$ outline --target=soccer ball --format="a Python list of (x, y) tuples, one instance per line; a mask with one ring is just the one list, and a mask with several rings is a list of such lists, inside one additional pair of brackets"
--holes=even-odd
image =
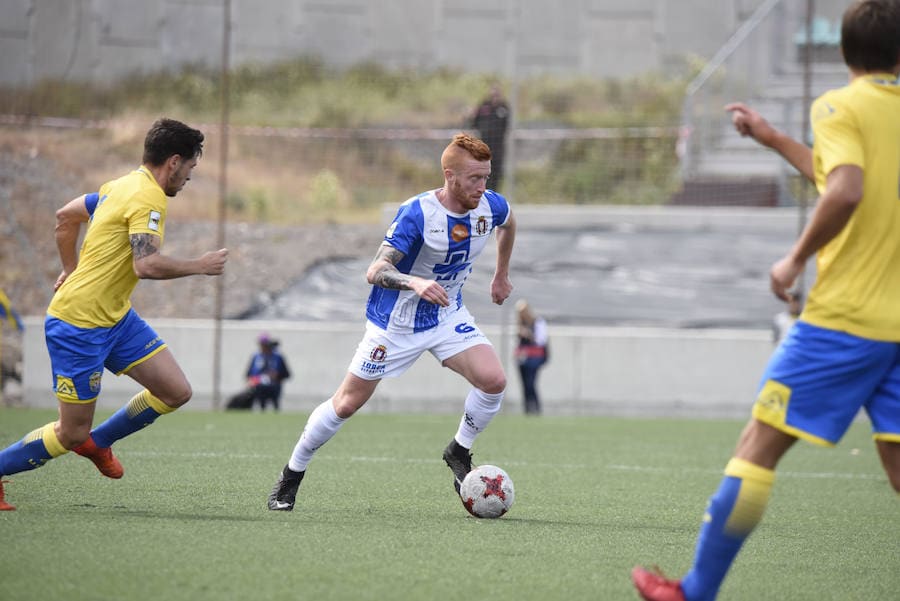
[(472, 515), (478, 518), (497, 518), (505, 514), (510, 508), (514, 501), (514, 485), (508, 474), (501, 468), (491, 465), (482, 465), (474, 468), (467, 474), (460, 487), (460, 498), (467, 511)]

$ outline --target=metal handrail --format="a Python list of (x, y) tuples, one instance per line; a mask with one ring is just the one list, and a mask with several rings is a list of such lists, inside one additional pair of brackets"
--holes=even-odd
[(686, 89), (686, 96), (691, 97), (701, 88), (712, 75), (734, 52), (759, 25), (777, 5), (781, 4), (783, 0), (768, 0), (759, 7), (738, 29), (716, 53), (700, 72), (688, 85)]
[(692, 109), (696, 95), (711, 78), (746, 40), (763, 22), (775, 8), (782, 4), (783, 0), (766, 0), (731, 36), (707, 63), (704, 67), (687, 85), (682, 106), (682, 124), (679, 144), (682, 149), (681, 164), (682, 179), (687, 180), (691, 172), (694, 151), (691, 147), (694, 128)]

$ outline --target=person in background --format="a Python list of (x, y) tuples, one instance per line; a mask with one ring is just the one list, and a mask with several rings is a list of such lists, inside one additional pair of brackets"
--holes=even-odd
[(541, 413), (541, 405), (536, 386), (538, 373), (548, 360), (548, 336), (546, 320), (535, 313), (529, 304), (525, 299), (520, 299), (516, 304), (516, 308), (518, 328), (518, 342), (515, 353), (523, 387), (524, 405), (525, 413), (536, 415)]
[(515, 237), (515, 219), (507, 199), (485, 187), (492, 169), (490, 148), (482, 141), (462, 133), (455, 136), (442, 153), (440, 161), (444, 181), (442, 187), (420, 193), (402, 203), (365, 275), (372, 286), (366, 310), (367, 327), (345, 376), (334, 395), (313, 410), (286, 465), (280, 473), (267, 501), (268, 510), (292, 511), (300, 484), (314, 453), (337, 433), (343, 424), (369, 400), (382, 378), (402, 376), (427, 350), (445, 367), (459, 374), (471, 385), (456, 433), (444, 450), (443, 459), (452, 472), (455, 491), (472, 467), (471, 447), (500, 409), (506, 386), (506, 375), (492, 344), (479, 328), (463, 302), (462, 290), (475, 261), (496, 231), (496, 265), (489, 289), (493, 303), (502, 304), (512, 291), (508, 269)]
[(492, 155), (491, 162), (491, 174), (487, 181), (486, 188), (495, 191), (500, 191), (503, 174), (506, 140), (506, 136), (511, 116), (510, 107), (504, 98), (499, 84), (492, 84), (489, 95), (476, 107), (471, 116), (469, 122), (470, 127), (478, 130), (480, 138), (489, 146)]
[(782, 342), (791, 328), (800, 316), (802, 311), (802, 293), (798, 292), (788, 293), (788, 299), (786, 309), (776, 314), (773, 319), (773, 341), (776, 345)]
[(274, 411), (280, 411), (280, 401), (282, 390), (282, 382), (290, 378), (290, 372), (286, 361), (282, 354), (278, 351), (279, 341), (272, 338), (267, 334), (261, 334), (258, 339), (259, 350), (252, 356), (246, 372), (248, 386), (253, 390), (253, 400), (251, 404), (258, 403), (261, 410), (265, 410), (266, 406), (271, 403)]
[[(58, 419), (35, 430), (0, 452), (0, 477), (34, 469), (71, 450), (91, 460), (105, 477), (121, 479), (124, 469), (111, 450), (111, 445), (187, 403), (193, 394), (190, 384), (165, 342), (132, 308), (130, 297), (139, 279), (171, 279), (194, 275), (222, 275), (227, 258), (227, 249), (210, 251), (197, 258), (180, 259), (161, 254), (169, 197), (174, 197), (186, 185), (202, 153), (203, 133), (176, 120), (158, 119), (146, 134), (141, 167), (101, 186), (99, 192), (78, 196), (56, 212), (55, 238), (63, 269), (56, 281), (45, 321), (45, 336), (51, 364), (54, 388), (58, 403)], [(144, 387), (125, 405), (92, 431), (93, 419), (104, 368), (118, 375), (125, 373)], [(0, 478), (0, 510), (16, 509), (4, 499), (3, 482)], [(84, 223), (88, 225), (79, 254), (76, 246)]]
[[(772, 355), (761, 380), (752, 412), (716, 492), (710, 497), (697, 540), (692, 566), (681, 580), (668, 579), (662, 573), (635, 566), (630, 576), (639, 594), (647, 601), (712, 601), (747, 538), (761, 521), (774, 484), (777, 463), (799, 438), (829, 448), (837, 444), (862, 408), (871, 420), (873, 439), (891, 488), (900, 494), (900, 227), (900, 3), (896, 0), (857, 0), (843, 12), (840, 48), (850, 76), (849, 85), (826, 92), (812, 104), (810, 112), (815, 142), (812, 149), (772, 127), (757, 112), (740, 103), (726, 105), (737, 131), (776, 151), (816, 185), (820, 195), (814, 212), (792, 248), (770, 268), (770, 287), (775, 295), (785, 301), (810, 257), (817, 255), (816, 278), (801, 316)], [(885, 516), (887, 522), (897, 524), (896, 516)]]

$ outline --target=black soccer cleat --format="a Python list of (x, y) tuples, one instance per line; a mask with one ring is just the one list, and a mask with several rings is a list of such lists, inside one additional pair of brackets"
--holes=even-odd
[(469, 450), (459, 445), (454, 438), (443, 451), (443, 459), (453, 473), (454, 477), (454, 487), (458, 495), (462, 482), (466, 476), (472, 469), (472, 455)]
[(305, 471), (297, 472), (293, 471), (286, 465), (280, 474), (276, 483), (268, 498), (267, 506), (269, 510), (278, 511), (292, 511), (294, 506), (297, 493), (301, 482), (305, 474)]

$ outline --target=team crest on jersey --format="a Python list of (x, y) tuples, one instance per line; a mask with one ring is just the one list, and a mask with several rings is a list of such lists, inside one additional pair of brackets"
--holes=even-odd
[(459, 224), (455, 224), (451, 230), (451, 235), (452, 239), (456, 242), (461, 242), (465, 240), (469, 237), (469, 233), (468, 229), (465, 225)]
[(151, 210), (150, 212), (148, 224), (148, 229), (155, 231), (159, 231), (160, 225), (161, 216), (160, 212)]
[(91, 374), (89, 381), (89, 386), (91, 391), (95, 393), (99, 391), (101, 382), (102, 372), (97, 371)]
[(484, 236), (488, 231), (488, 222), (486, 216), (480, 216), (477, 221), (475, 227), (475, 231), (478, 236)]
[(370, 359), (375, 362), (383, 362), (386, 358), (387, 348), (383, 345), (378, 345), (371, 351), (370, 355)]
[(73, 382), (71, 378), (58, 374), (57, 373), (56, 386), (56, 391), (57, 397), (63, 400), (78, 401), (79, 399)]

